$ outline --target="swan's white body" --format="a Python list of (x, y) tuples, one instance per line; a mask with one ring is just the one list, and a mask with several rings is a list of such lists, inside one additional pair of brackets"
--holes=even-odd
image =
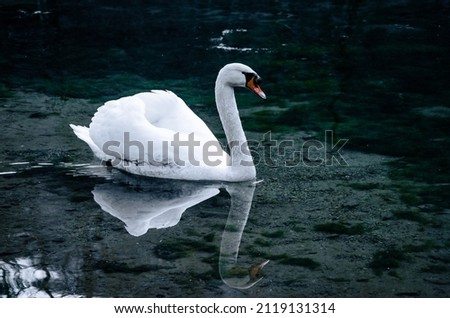
[(207, 126), (184, 102), (172, 92), (157, 90), (138, 94), (107, 102), (98, 109), (91, 122), (89, 127), (70, 125), (77, 137), (88, 144), (96, 157), (109, 162), (115, 167), (134, 174), (162, 178), (190, 180), (208, 180), (241, 181), (255, 179), (256, 172), (239, 116), (234, 94), (234, 87), (248, 87), (264, 99), (266, 97), (258, 85), (259, 76), (250, 68), (242, 64), (234, 63), (226, 65), (219, 73), (215, 88), (216, 102), (220, 117), (231, 151), (230, 156), (223, 150), (218, 140)]

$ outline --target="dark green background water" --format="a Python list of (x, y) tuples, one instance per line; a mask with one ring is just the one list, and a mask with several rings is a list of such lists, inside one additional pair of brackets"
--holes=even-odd
[[(218, 69), (227, 62), (238, 61), (251, 65), (263, 75), (270, 105), (290, 108), (278, 116), (261, 112), (247, 124), (249, 129), (266, 130), (281, 126), (298, 129), (315, 129), (332, 128), (341, 136), (351, 139), (351, 145), (360, 149), (398, 156), (418, 157), (432, 163), (432, 167), (448, 170), (448, 143), (449, 59), (450, 23), (448, 1), (268, 1), (248, 2), (220, 1), (183, 4), (173, 0), (169, 3), (154, 1), (125, 4), (120, 1), (80, 2), (69, 4), (64, 1), (37, 1), (26, 4), (11, 1), (1, 7), (1, 94), (7, 96), (9, 90), (24, 87), (63, 97), (93, 98), (102, 101), (129, 93), (157, 87), (171, 89), (180, 94), (189, 94), (203, 102), (212, 103), (211, 87)], [(224, 29), (232, 32), (223, 35)], [(223, 49), (214, 48), (223, 44)]]
[[(333, 129), (336, 138), (349, 138), (348, 149), (396, 157), (390, 164), (389, 177), (396, 185), (401, 201), (416, 214), (403, 215), (403, 220), (419, 222), (423, 211), (445, 216), (449, 214), (450, 110), (450, 1), (357, 1), (133, 1), (3, 1), (0, 5), (0, 76), (1, 120), (4, 128), (0, 157), (3, 172), (14, 170), (9, 164), (16, 162), (83, 163), (92, 159), (86, 148), (74, 141), (67, 123), (87, 124), (95, 109), (107, 100), (150, 89), (169, 89), (207, 114), (215, 115), (213, 105), (213, 85), (217, 72), (224, 64), (237, 61), (250, 65), (263, 77), (263, 89), (270, 98), (263, 104), (248, 93), (239, 94), (241, 108), (251, 110), (251, 115), (244, 118), (244, 130), (262, 133), (268, 131), (293, 134), (302, 131), (321, 136), (324, 130)], [(21, 251), (22, 240), (35, 242), (32, 233), (25, 231), (13, 240), (8, 229), (26, 227), (22, 222), (6, 216), (28, 211), (13, 197), (40, 196), (44, 183), (55, 188), (72, 181), (62, 180), (68, 171), (46, 171), (47, 179), (41, 181), (39, 173), (26, 169), (15, 176), (3, 175), (2, 230), (4, 248), (0, 247), (0, 257), (19, 266), (11, 260), (33, 253)], [(74, 294), (111, 296), (116, 295), (108, 289), (89, 293), (87, 285), (101, 283), (86, 277), (84, 283), (73, 282)], [(34, 109), (33, 98), (11, 108), (12, 100), (22, 93), (49, 97), (49, 104)], [(0, 289), (2, 295), (15, 296), (5, 278)], [(432, 267), (441, 274), (449, 273), (447, 257), (444, 266)], [(450, 249), (448, 236), (443, 234), (441, 249)], [(66, 193), (76, 203), (76, 192), (82, 189), (75, 187)], [(58, 203), (45, 196), (44, 201), (55, 209)], [(92, 186), (96, 178), (87, 178), (85, 187)], [(288, 286), (282, 296), (296, 294)], [(221, 294), (212, 290), (196, 296)], [(78, 200), (84, 202), (89, 193), (85, 191)], [(448, 297), (449, 283), (447, 279), (443, 287)], [(370, 296), (384, 296), (388, 294), (374, 292)], [(144, 295), (131, 292), (120, 296)], [(212, 130), (221, 134), (219, 125)], [(376, 186), (368, 184), (368, 191)], [(313, 291), (305, 296), (315, 296)]]

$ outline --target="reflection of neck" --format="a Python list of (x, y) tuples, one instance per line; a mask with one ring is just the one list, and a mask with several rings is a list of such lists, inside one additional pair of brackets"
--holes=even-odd
[(246, 289), (251, 287), (260, 280), (255, 277), (248, 276), (248, 272), (243, 272), (245, 275), (239, 275), (239, 273), (232, 273), (230, 270), (237, 266), (237, 260), (242, 236), (251, 207), (255, 186), (253, 185), (245, 184), (243, 185), (234, 185), (227, 187), (227, 189), (231, 197), (231, 203), (230, 210), (225, 228), (222, 237), (219, 260), (219, 270), (222, 280), (230, 287), (241, 289)]
[(215, 93), (216, 102), (219, 114), (229, 147), (233, 170), (235, 169), (239, 175), (239, 180), (249, 180), (255, 178), (256, 174), (253, 162), (248, 145), (247, 141), (241, 122), (238, 111), (233, 88), (223, 81), (223, 79), (219, 76), (216, 82)]

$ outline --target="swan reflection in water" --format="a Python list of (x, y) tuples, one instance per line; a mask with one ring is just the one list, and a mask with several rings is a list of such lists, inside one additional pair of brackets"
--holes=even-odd
[(230, 209), (226, 225), (222, 236), (219, 260), (219, 272), (222, 279), (229, 287), (240, 289), (246, 289), (251, 287), (261, 280), (260, 273), (263, 267), (269, 262), (268, 260), (252, 266), (238, 266), (238, 259), (239, 249), (242, 236), (251, 207), (255, 186), (255, 182), (231, 183), (208, 183), (172, 180), (152, 179), (145, 179), (132, 176), (128, 176), (119, 182), (97, 184), (92, 192), (95, 200), (104, 211), (119, 219), (125, 223), (125, 227), (129, 234), (135, 236), (141, 236), (151, 229), (160, 229), (175, 226), (180, 220), (182, 215), (187, 209), (215, 196), (224, 188), (230, 195), (231, 200)]

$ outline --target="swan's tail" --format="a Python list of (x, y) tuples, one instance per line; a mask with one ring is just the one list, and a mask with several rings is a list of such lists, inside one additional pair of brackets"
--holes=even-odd
[(94, 142), (91, 138), (89, 133), (89, 129), (88, 127), (70, 124), (69, 126), (72, 128), (76, 136), (80, 139), (87, 143), (93, 152), (96, 157), (100, 159), (105, 160), (112, 159), (107, 156)]

